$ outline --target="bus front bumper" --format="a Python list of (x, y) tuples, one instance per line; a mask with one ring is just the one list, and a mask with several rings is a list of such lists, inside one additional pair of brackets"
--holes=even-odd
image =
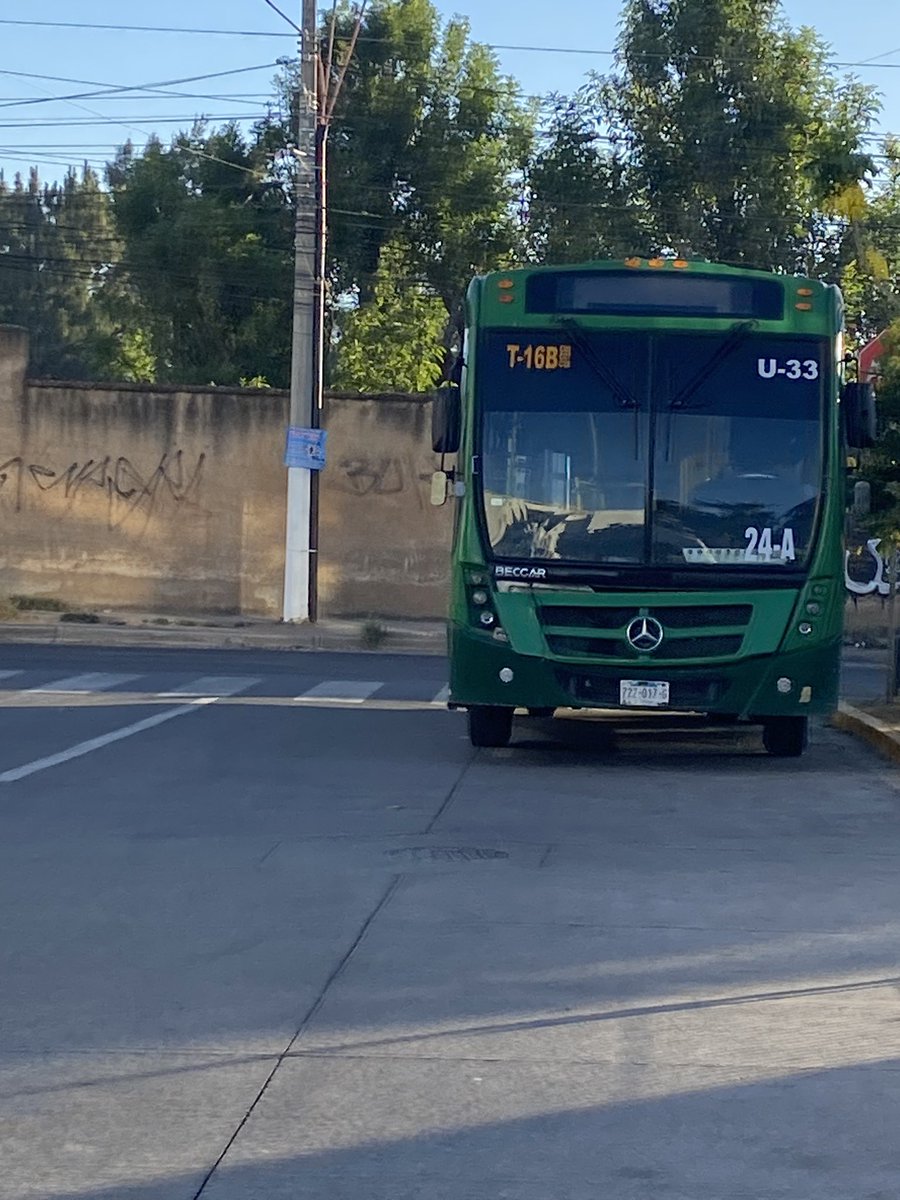
[(624, 679), (668, 683), (670, 699), (664, 710), (746, 717), (802, 716), (832, 712), (837, 702), (840, 665), (840, 641), (823, 642), (792, 652), (704, 664), (665, 666), (647, 660), (614, 664), (546, 658), (519, 654), (506, 644), (496, 642), (455, 623), (449, 629), (451, 672), (450, 707), (499, 706), (529, 709), (565, 708), (637, 710), (620, 704), (620, 685)]

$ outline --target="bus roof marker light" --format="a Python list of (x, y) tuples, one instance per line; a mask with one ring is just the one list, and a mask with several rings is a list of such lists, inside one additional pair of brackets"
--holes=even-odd
[(797, 288), (797, 296), (809, 297), (813, 296), (814, 292), (812, 288), (807, 287)]
[(515, 287), (515, 281), (510, 278), (503, 278), (498, 281), (498, 287), (501, 289), (508, 290)]
[(666, 264), (666, 260), (658, 257), (656, 258), (649, 259), (647, 264), (649, 268), (658, 269), (663, 268)]
[(690, 264), (688, 260), (682, 259), (675, 259), (672, 264), (674, 268), (679, 269), (688, 269)]
[(503, 292), (498, 297), (499, 302), (503, 304), (511, 304), (515, 302), (516, 298), (514, 294), (509, 292)]
[(642, 263), (642, 259), (638, 257), (629, 257), (624, 260), (624, 265), (628, 268), (633, 269), (641, 267)]
[(811, 311), (813, 308), (813, 304), (806, 302), (800, 302), (795, 305), (795, 309), (802, 311)]

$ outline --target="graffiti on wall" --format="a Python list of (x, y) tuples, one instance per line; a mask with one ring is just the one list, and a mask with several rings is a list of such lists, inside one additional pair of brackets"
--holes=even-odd
[(400, 495), (405, 492), (414, 492), (417, 503), (421, 506), (423, 493), (420, 483), (430, 481), (431, 473), (417, 471), (409, 458), (390, 455), (378, 456), (358, 456), (342, 458), (337, 464), (338, 471), (333, 484), (340, 490), (359, 497)]
[(82, 461), (76, 460), (63, 467), (44, 462), (30, 462), (20, 454), (0, 462), (0, 503), (8, 512), (19, 513), (43, 494), (58, 496), (66, 502), (63, 513), (72, 510), (78, 501), (102, 493), (108, 503), (110, 527), (118, 527), (136, 513), (150, 517), (161, 500), (168, 498), (177, 505), (196, 505), (201, 487), (206, 459), (204, 452), (189, 460), (183, 449), (165, 452), (150, 470), (142, 470), (126, 456), (107, 455)]
[[(888, 559), (880, 551), (881, 538), (869, 538), (866, 543), (845, 551), (845, 586), (849, 594), (854, 598), (869, 596), (885, 597), (890, 595), (890, 565)], [(900, 580), (898, 580), (898, 590), (900, 590)]]

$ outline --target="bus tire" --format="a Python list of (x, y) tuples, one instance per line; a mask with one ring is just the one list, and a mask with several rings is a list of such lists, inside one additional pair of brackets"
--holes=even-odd
[(777, 757), (801, 757), (808, 744), (808, 717), (780, 717), (766, 720), (763, 725), (763, 741), (766, 751), (771, 755)]
[(514, 709), (496, 706), (475, 706), (468, 709), (468, 730), (471, 744), (476, 747), (505, 747), (511, 738)]

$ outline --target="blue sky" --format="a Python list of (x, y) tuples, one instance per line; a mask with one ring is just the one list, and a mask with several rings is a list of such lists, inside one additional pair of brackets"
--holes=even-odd
[[(127, 0), (2, 0), (0, 21), (103, 23), (243, 30), (247, 36), (139, 32), (0, 24), (0, 166), (8, 178), (36, 161), (45, 179), (57, 178), (85, 159), (100, 167), (129, 136), (140, 146), (154, 129), (165, 139), (201, 113), (218, 120), (228, 117), (251, 118), (264, 112), (275, 60), (294, 51), (291, 29), (261, 0), (156, 0), (149, 5)], [(500, 46), (543, 46), (543, 52), (498, 49), (503, 68), (518, 78), (528, 93), (572, 90), (588, 70), (608, 67), (622, 6), (614, 0), (436, 0), (442, 13), (468, 15), (476, 39)], [(851, 64), (876, 59), (855, 69), (860, 78), (885, 92), (881, 129), (900, 132), (900, 23), (897, 19), (897, 0), (866, 0), (848, 21), (848, 6), (835, 0), (783, 0), (783, 12), (792, 25), (812, 24), (833, 47), (833, 59)], [(83, 96), (97, 84), (130, 87), (240, 69), (220, 79), (172, 86), (182, 95)], [(300, 0), (275, 0), (290, 17), (299, 19)], [(548, 48), (568, 48), (576, 53), (550, 52)]]

